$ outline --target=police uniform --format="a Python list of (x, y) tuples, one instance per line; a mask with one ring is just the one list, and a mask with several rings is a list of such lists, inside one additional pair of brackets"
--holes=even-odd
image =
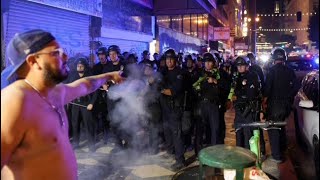
[[(130, 138), (128, 134), (124, 131), (120, 129), (120, 124), (117, 124), (120, 122), (114, 122), (116, 121), (112, 119), (112, 115), (117, 103), (121, 100), (120, 99), (114, 100), (109, 97), (108, 96), (108, 92), (106, 98), (107, 103), (108, 115), (108, 122), (110, 122), (110, 124), (111, 132), (114, 134), (117, 141), (116, 143), (122, 147), (127, 145), (129, 144), (127, 144)], [(110, 61), (108, 61), (106, 68), (105, 68), (103, 73), (106, 73), (116, 71), (122, 71), (125, 69), (125, 65), (119, 58), (117, 63), (114, 63)], [(117, 52), (118, 55), (120, 55), (120, 48), (116, 45), (112, 45), (108, 47), (108, 52), (113, 51)], [(116, 85), (112, 82), (108, 82), (109, 88)]]
[[(299, 87), (299, 83), (293, 70), (285, 65), (284, 63), (287, 59), (286, 53), (282, 48), (277, 48), (271, 53), (272, 60), (276, 62), (274, 66), (271, 67), (266, 77), (266, 84), (264, 94), (267, 100), (267, 120), (276, 121), (283, 121), (290, 115), (291, 109), (293, 103), (294, 97), (298, 91)], [(273, 159), (277, 161), (277, 162), (281, 162), (283, 158), (283, 152), (286, 148), (286, 135), (284, 127), (279, 130), (271, 129), (273, 130), (268, 130), (269, 138), (272, 154)]]
[[(230, 100), (233, 95), (233, 90), (237, 100), (234, 101), (235, 115), (235, 127), (238, 128), (238, 124), (244, 123), (248, 123), (256, 121), (260, 121), (260, 119), (257, 119), (257, 113), (259, 114), (260, 107), (258, 103), (261, 85), (260, 84), (259, 79), (257, 74), (246, 70), (244, 73), (238, 73), (237, 77), (235, 78), (235, 82), (228, 97)], [(236, 132), (236, 145), (245, 148), (250, 149), (249, 140), (253, 134), (253, 129), (249, 127), (244, 127)], [(249, 59), (243, 56), (239, 56), (236, 60), (236, 66), (243, 65), (249, 66)]]
[[(107, 107), (107, 99), (106, 101), (107, 96), (107, 92), (103, 90), (98, 89), (95, 93), (97, 94), (97, 99), (95, 102), (93, 110), (94, 117), (98, 125), (98, 130), (97, 134), (102, 128), (103, 135), (103, 139), (106, 144), (107, 142), (107, 134), (109, 127), (109, 123), (107, 117), (108, 112)], [(108, 66), (108, 62), (106, 58), (106, 62), (104, 63), (99, 62), (93, 66), (92, 71), (94, 75), (98, 75), (104, 73), (106, 70)], [(106, 47), (100, 47), (96, 53), (98, 57), (100, 54), (104, 54), (106, 57), (107, 58), (108, 51)]]
[[(78, 98), (72, 101), (74, 103), (80, 105), (72, 105), (72, 110), (71, 108), (72, 116), (71, 114), (72, 120), (73, 140), (73, 144), (75, 148), (78, 147), (80, 138), (80, 120), (82, 120), (84, 124), (86, 130), (89, 149), (92, 151), (96, 150), (95, 149), (94, 144), (95, 146), (95, 132), (96, 124), (93, 118), (92, 111), (87, 110), (87, 108), (86, 108), (89, 104), (93, 105), (97, 98), (97, 97), (96, 93), (91, 93), (91, 94), (84, 96)], [(78, 72), (71, 74), (71, 81), (74, 81), (84, 77), (90, 76), (92, 75), (88, 66), (84, 59), (79, 59), (77, 64), (81, 64), (85, 65), (85, 69), (84, 74), (81, 78)], [(84, 106), (86, 107), (81, 107)]]
[[(183, 74), (181, 69), (177, 65), (174, 69), (165, 71), (163, 75), (162, 89), (170, 90), (172, 94), (171, 96), (169, 95), (161, 94), (160, 100), (162, 111), (163, 126), (165, 138), (166, 143), (168, 151), (172, 153), (174, 150), (176, 160), (176, 164), (173, 165), (173, 167), (178, 169), (184, 166), (184, 150), (181, 131), (182, 106), (183, 98)], [(174, 50), (170, 49), (165, 52), (166, 59), (171, 58), (177, 61), (177, 57)]]
[(254, 62), (256, 62), (255, 58), (256, 59), (255, 55), (252, 53), (248, 53), (247, 56), (250, 59), (251, 63), (251, 64), (249, 68), (250, 71), (257, 73), (258, 76), (261, 84), (261, 88), (263, 92), (264, 87), (265, 79), (262, 68), (257, 64)]
[(230, 74), (222, 68), (219, 68), (220, 80), (218, 81), (219, 93), (219, 100), (220, 104), (219, 109), (219, 130), (220, 128), (217, 140), (217, 144), (224, 144), (225, 134), (226, 128), (225, 119), (226, 105), (229, 93), (231, 88), (232, 78)]
[[(143, 96), (146, 101), (146, 109), (149, 114), (150, 114), (149, 118), (147, 118), (148, 125), (149, 143), (149, 151), (151, 154), (155, 154), (159, 151), (158, 146), (160, 143), (160, 135), (159, 137), (160, 130), (162, 125), (160, 124), (162, 120), (161, 121), (161, 117), (160, 94), (160, 85), (161, 79), (156, 76), (154, 73), (149, 75), (145, 74), (144, 75), (143, 80), (147, 88), (147, 90)], [(152, 64), (145, 64), (145, 65), (143, 69), (148, 68), (153, 71), (153, 69)]]
[[(200, 92), (200, 102), (198, 106), (201, 118), (197, 119), (196, 126), (196, 148), (195, 146), (196, 155), (200, 151), (203, 145), (203, 134), (204, 130), (209, 141), (210, 139), (209, 145), (216, 145), (218, 136), (220, 134), (219, 121), (219, 91), (218, 82), (220, 79), (220, 74), (218, 69), (214, 68), (210, 70), (204, 70), (198, 81), (195, 84), (199, 83), (199, 87), (195, 88)], [(209, 61), (213, 62), (214, 66), (218, 59), (210, 53), (206, 53), (202, 56), (205, 62)], [(218, 83), (209, 83), (208, 80), (210, 77), (215, 79)]]
[[(197, 95), (195, 91), (193, 89), (192, 85), (198, 80), (199, 76), (199, 72), (194, 68), (186, 67), (186, 65), (184, 71), (183, 69), (184, 77), (184, 85), (185, 93), (187, 93), (183, 95), (187, 96), (185, 98), (185, 104), (184, 111), (189, 112), (189, 117), (187, 113), (184, 118), (190, 118), (190, 123), (191, 123), (189, 131), (184, 133), (184, 144), (188, 150), (191, 150), (193, 148), (192, 145), (192, 137), (194, 133), (195, 123), (194, 117), (194, 113), (195, 103), (197, 99)], [(190, 54), (189, 60), (193, 61), (193, 60)]]

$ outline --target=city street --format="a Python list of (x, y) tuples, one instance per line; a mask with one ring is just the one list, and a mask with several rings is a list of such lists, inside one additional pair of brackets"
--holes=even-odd
[[(1, 7), (1, 115), (1, 179), (92, 180), (192, 180), (200, 178), (233, 180), (242, 176), (241, 168), (255, 165), (255, 153), (259, 156), (255, 166), (244, 169), (244, 179), (319, 180), (319, 46), (319, 0), (132, 0), (92, 0), (88, 1), (70, 0), (1, 0)], [(265, 144), (265, 154), (260, 158), (257, 133), (249, 140), (250, 130), (258, 126), (266, 129), (261, 131)], [(235, 105), (225, 113), (226, 130), (222, 127), (221, 105), (230, 103)], [(260, 114), (262, 123), (250, 122), (259, 120), (256, 114), (262, 107), (266, 112)], [(235, 146), (251, 146), (252, 152)], [(234, 126), (235, 108), (237, 113), (236, 123), (237, 139)], [(280, 127), (285, 125), (284, 131), (278, 131)], [(272, 143), (273, 158), (269, 139)], [(263, 116), (269, 121), (265, 124)], [(210, 144), (219, 145), (210, 148)], [(214, 166), (227, 169), (209, 167)]]
[[(135, 179), (171, 179), (176, 172), (172, 171), (170, 167), (175, 161), (173, 157), (167, 156), (165, 152), (161, 152), (156, 155), (148, 155), (142, 152), (136, 152), (132, 150), (125, 150), (116, 152), (112, 152), (115, 143), (110, 143), (106, 145), (99, 141), (97, 151), (94, 153), (89, 153), (87, 146), (76, 150), (76, 154), (78, 163), (78, 174), (80, 180), (95, 179), (115, 180), (124, 179), (128, 180)], [(263, 164), (263, 171), (275, 179), (288, 179), (292, 180), (297, 179), (297, 175), (301, 175), (301, 177), (309, 177), (306, 179), (313, 179), (314, 175), (310, 169), (311, 163), (304, 158), (305, 156), (297, 146), (294, 140), (294, 126), (291, 115), (289, 118), (289, 124), (287, 130), (289, 141), (287, 160), (278, 166), (267, 158)], [(232, 129), (234, 114), (233, 110), (231, 110), (226, 113), (226, 119), (227, 133), (226, 135), (225, 144), (235, 146), (235, 135)], [(188, 162), (193, 162), (187, 166), (188, 168), (199, 164), (195, 161), (194, 152), (193, 151), (185, 153)], [(266, 144), (267, 154), (270, 154), (270, 150), (267, 133), (264, 132)], [(295, 157), (295, 160), (289, 159), (289, 154)], [(85, 141), (81, 142), (84, 146)], [(291, 162), (295, 162), (294, 166)]]

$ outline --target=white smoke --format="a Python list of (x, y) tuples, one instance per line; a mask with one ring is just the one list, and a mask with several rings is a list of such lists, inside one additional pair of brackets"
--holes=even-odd
[[(152, 116), (147, 107), (149, 103), (154, 101), (160, 94), (160, 93), (150, 87), (146, 78), (143, 78), (143, 72), (140, 66), (129, 66), (129, 76), (123, 83), (115, 85), (110, 88), (108, 92), (108, 97), (116, 102), (113, 108), (112, 112), (109, 112), (111, 124), (115, 124), (118, 126), (119, 130), (130, 136), (130, 140), (129, 145), (136, 146), (144, 145), (147, 146), (151, 143), (149, 142), (148, 129), (149, 123), (148, 121)], [(152, 77), (154, 79), (159, 79), (159, 74), (154, 73)]]

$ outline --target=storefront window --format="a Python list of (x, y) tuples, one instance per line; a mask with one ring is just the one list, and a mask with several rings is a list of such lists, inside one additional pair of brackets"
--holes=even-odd
[(198, 33), (197, 32), (198, 28), (197, 27), (197, 14), (192, 14), (191, 17), (191, 30), (190, 35), (196, 37), (197, 37)]
[(203, 39), (206, 40), (208, 40), (208, 15), (206, 14), (203, 15), (204, 19), (204, 35)]
[(182, 17), (181, 15), (177, 15), (175, 16), (171, 16), (172, 25), (172, 29), (178, 31), (178, 32), (182, 32)]
[(157, 24), (162, 27), (169, 28), (170, 28), (170, 16), (157, 16)]
[(183, 33), (188, 34), (186, 35), (190, 35), (191, 30), (190, 27), (191, 29), (190, 25), (191, 19), (191, 15), (183, 15)]
[(198, 17), (197, 21), (198, 27), (198, 36), (196, 37), (203, 39), (203, 34), (204, 36), (203, 29), (204, 31), (203, 26), (204, 28), (204, 22), (203, 15), (199, 14)]

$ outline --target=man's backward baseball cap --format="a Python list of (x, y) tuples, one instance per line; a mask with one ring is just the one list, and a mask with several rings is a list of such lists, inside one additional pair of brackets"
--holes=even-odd
[(22, 65), (25, 61), (27, 56), (31, 54), (35, 53), (41, 50), (46, 47), (46, 45), (55, 40), (55, 37), (50, 33), (40, 29), (36, 29), (28, 31), (21, 33), (17, 33), (10, 41), (6, 49), (6, 55), (9, 61), (9, 65), (5, 68), (10, 68), (12, 69), (10, 73), (8, 75), (7, 79), (10, 80), (16, 72)]

